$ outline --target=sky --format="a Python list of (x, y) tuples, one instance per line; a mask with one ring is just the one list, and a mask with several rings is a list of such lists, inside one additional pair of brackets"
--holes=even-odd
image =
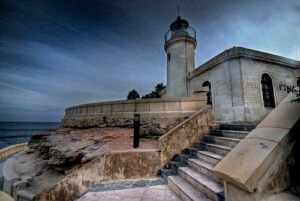
[(225, 50), (234, 46), (240, 46), (267, 52), (295, 59), (299, 59), (298, 49), (300, 48), (300, 0), (238, 0), (97, 0), (0, 0), (0, 121), (61, 121), (66, 107), (85, 103), (125, 99), (130, 89), (136, 89), (142, 95), (152, 91), (157, 83), (166, 83), (166, 55), (164, 51), (164, 36), (170, 25), (177, 18), (177, 6), (180, 5), (180, 15), (185, 19), (197, 30), (196, 67)]

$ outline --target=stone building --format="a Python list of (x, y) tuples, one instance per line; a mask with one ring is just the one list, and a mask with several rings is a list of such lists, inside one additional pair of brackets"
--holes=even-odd
[(290, 85), (296, 85), (296, 79), (292, 71), (300, 68), (300, 62), (295, 60), (267, 53), (240, 47), (233, 47), (224, 51), (200, 66), (196, 68), (195, 66), (194, 51), (197, 45), (196, 32), (187, 21), (178, 16), (176, 20), (171, 24), (170, 29), (165, 36), (165, 43), (164, 47), (167, 54), (167, 84), (165, 93), (162, 97), (171, 97), (194, 96), (196, 92), (203, 89), (203, 85), (209, 87), (208, 97), (213, 109), (214, 122), (249, 122), (256, 123), (260, 121), (274, 108), (280, 103), (287, 94), (286, 92), (280, 89), (281, 84)]

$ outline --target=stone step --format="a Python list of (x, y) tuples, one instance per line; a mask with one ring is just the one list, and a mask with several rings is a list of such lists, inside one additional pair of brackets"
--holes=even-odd
[(197, 144), (197, 148), (202, 151), (207, 151), (215, 153), (221, 155), (225, 156), (226, 155), (230, 152), (232, 148), (226, 146), (220, 145), (209, 143), (203, 142), (201, 142)]
[(216, 181), (221, 182), (221, 180), (213, 174), (212, 170), (214, 166), (213, 164), (208, 163), (205, 161), (197, 159), (189, 159), (188, 162), (188, 166), (200, 173), (206, 175), (206, 176), (211, 178), (215, 180)]
[(175, 161), (171, 161), (170, 164), (171, 169), (172, 169), (177, 172), (177, 170), (179, 167), (183, 167), (187, 166), (187, 163), (184, 163)]
[(212, 164), (215, 165), (220, 161), (222, 160), (224, 156), (211, 152), (207, 151), (197, 151), (197, 158), (203, 160)]
[(160, 173), (162, 177), (167, 184), (168, 180), (168, 177), (171, 176), (177, 175), (177, 170), (175, 171), (172, 169), (162, 169)]
[(210, 143), (212, 143), (222, 145), (233, 148), (234, 147), (239, 143), (241, 139), (233, 138), (224, 137), (218, 136), (209, 135), (205, 135), (204, 137), (204, 141)]
[(247, 135), (250, 132), (246, 131), (242, 131), (226, 130), (213, 130), (211, 136), (217, 136), (229, 138), (242, 139), (244, 139)]
[(192, 185), (182, 178), (178, 176), (169, 176), (168, 179), (168, 185), (179, 197), (185, 201), (212, 201), (209, 199), (207, 199), (205, 195), (197, 190)]
[(220, 201), (224, 199), (224, 194), (223, 185), (208, 177), (196, 171), (189, 167), (180, 167), (178, 170), (179, 175), (191, 184), (197, 189), (204, 194), (209, 198), (216, 201)]
[(187, 164), (187, 160), (192, 156), (188, 154), (180, 154), (174, 158), (174, 161), (179, 162), (186, 164)]
[(249, 131), (249, 132), (256, 128), (256, 125), (250, 124), (220, 124), (219, 127), (222, 130), (228, 130), (243, 131)]

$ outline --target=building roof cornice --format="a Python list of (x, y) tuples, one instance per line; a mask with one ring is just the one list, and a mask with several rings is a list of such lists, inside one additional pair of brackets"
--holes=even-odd
[(300, 67), (300, 61), (291, 59), (284, 57), (268, 53), (242, 47), (233, 47), (231, 48), (226, 50), (222, 52), (208, 61), (201, 65), (191, 72), (188, 78), (191, 79), (196, 76), (210, 69), (215, 67), (216, 65), (229, 59), (243, 57), (256, 60), (282, 65), (290, 68), (299, 69)]

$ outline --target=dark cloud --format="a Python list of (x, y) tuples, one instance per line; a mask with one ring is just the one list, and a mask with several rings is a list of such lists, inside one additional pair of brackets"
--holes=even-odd
[(64, 108), (71, 105), (89, 102), (125, 98), (130, 89), (135, 88), (142, 94), (151, 91), (157, 82), (165, 82), (166, 72), (166, 59), (163, 47), (164, 41), (163, 37), (171, 22), (176, 19), (177, 9), (177, 4), (180, 5), (180, 13), (197, 31), (198, 46), (196, 52), (196, 63), (199, 65), (224, 50), (233, 46), (243, 46), (295, 58), (300, 41), (299, 28), (299, 5), (298, 0), (291, 0), (287, 3), (281, 0), (264, 1), (256, 0), (250, 1), (242, 0), (238, 1), (232, 0), (168, 0), (164, 1), (154, 0), (111, 0), (29, 0), (25, 1), (15, 0), (0, 0), (0, 120), (59, 121), (63, 115)]

